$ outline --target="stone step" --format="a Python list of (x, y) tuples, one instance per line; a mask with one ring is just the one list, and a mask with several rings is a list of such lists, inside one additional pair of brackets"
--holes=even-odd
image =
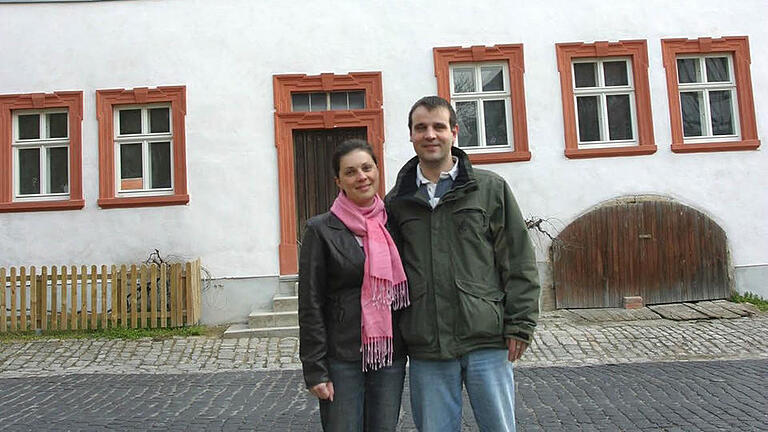
[(245, 324), (234, 324), (227, 329), (222, 336), (222, 338), (258, 337), (299, 337), (299, 327), (297, 326), (276, 327), (268, 328), (251, 328)]
[(283, 312), (298, 311), (298, 296), (275, 296), (273, 299), (273, 308), (274, 312)]
[(284, 312), (252, 312), (248, 317), (248, 326), (252, 328), (283, 327), (298, 326), (298, 311), (286, 311)]

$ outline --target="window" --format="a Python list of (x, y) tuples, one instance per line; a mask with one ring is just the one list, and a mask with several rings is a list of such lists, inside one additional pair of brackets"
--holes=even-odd
[(521, 44), (497, 45), (491, 47), (475, 46), (469, 48), (453, 47), (434, 48), (435, 71), (439, 96), (451, 101), (457, 112), (459, 128), (458, 146), (467, 152), (472, 162), (476, 164), (521, 161), (530, 160), (531, 156), (528, 147), (527, 127), (523, 77), (523, 49)]
[(508, 67), (503, 63), (484, 63), (470, 64), (458, 63), (451, 65), (451, 101), (456, 111), (459, 124), (458, 146), (463, 149), (471, 151), (479, 147), (508, 149), (512, 143), (510, 108), (510, 95), (508, 85)]
[(0, 164), (3, 174), (0, 178), (0, 211), (30, 211), (80, 209), (85, 205), (82, 197), (81, 142), (82, 92), (58, 92), (51, 94), (29, 94), (0, 96), (0, 137)]
[(656, 149), (653, 137), (653, 129), (647, 71), (647, 49), (645, 41), (621, 41), (616, 43), (598, 42), (591, 44), (575, 43), (557, 44), (558, 65), (560, 72), (564, 121), (565, 155), (570, 158), (613, 156), (623, 156), (654, 153)]
[(683, 152), (742, 150), (757, 149), (758, 144), (749, 67), (749, 56), (748, 41), (746, 37), (727, 37), (720, 39), (701, 38), (697, 40), (675, 39), (662, 40), (662, 50), (667, 77), (673, 152)]
[(185, 86), (175, 87), (159, 87), (155, 89), (139, 88), (132, 90), (97, 90), (97, 101), (99, 124), (100, 176), (100, 194), (99, 205), (104, 208), (186, 204), (189, 199), (186, 188), (186, 167), (184, 121), (185, 109)]
[(294, 93), (292, 93), (292, 112), (313, 112), (333, 110), (348, 110), (365, 109), (365, 91), (339, 91), (335, 92)]

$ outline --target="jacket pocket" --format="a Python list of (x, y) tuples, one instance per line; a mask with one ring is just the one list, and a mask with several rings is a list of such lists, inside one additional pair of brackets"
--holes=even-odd
[(488, 228), (488, 218), (485, 210), (479, 207), (473, 206), (454, 209), (452, 213), (452, 221), (457, 233), (458, 237), (471, 239), (484, 237)]
[(485, 285), (463, 280), (455, 280), (458, 294), (458, 317), (456, 325), (457, 337), (461, 339), (486, 338), (503, 335), (503, 309), (504, 293), (498, 289), (490, 288)]
[(429, 309), (429, 302), (427, 300), (425, 286), (420, 284), (410, 287), (409, 286), (411, 305), (403, 310), (399, 319), (399, 327), (402, 335), (407, 347), (427, 346), (433, 344), (436, 338), (435, 331), (435, 318)]

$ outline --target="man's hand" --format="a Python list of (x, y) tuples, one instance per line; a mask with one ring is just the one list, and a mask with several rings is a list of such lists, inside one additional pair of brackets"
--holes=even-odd
[(326, 399), (332, 402), (333, 401), (334, 391), (333, 383), (329, 381), (330, 382), (321, 383), (314, 386), (309, 389), (310, 393), (319, 398), (324, 400)]
[(512, 338), (506, 339), (508, 350), (508, 359), (510, 362), (514, 362), (521, 358), (524, 353), (528, 347), (528, 343)]

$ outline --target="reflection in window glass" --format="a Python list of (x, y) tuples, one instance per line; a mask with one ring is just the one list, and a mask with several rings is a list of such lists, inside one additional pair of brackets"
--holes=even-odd
[(623, 94), (621, 95), (608, 95), (606, 99), (608, 119), (609, 140), (628, 140), (632, 139), (632, 129), (631, 116), (630, 99), (629, 95)]
[(365, 91), (353, 91), (348, 93), (349, 109), (365, 109)]
[(459, 147), (473, 147), (478, 146), (477, 105), (476, 101), (471, 101), (467, 102), (457, 102), (456, 107), (459, 129), (459, 135), (458, 139), (459, 143)]
[(328, 108), (327, 93), (310, 93), (310, 111), (316, 112), (319, 111), (326, 111)]
[(309, 94), (305, 93), (294, 93), (291, 95), (292, 99), (292, 111), (297, 112), (309, 112)]
[(49, 193), (68, 193), (68, 152), (66, 147), (56, 147), (47, 149), (48, 157), (47, 163), (48, 165), (48, 177), (47, 175)]
[(486, 139), (486, 145), (507, 145), (506, 111), (505, 102), (502, 100), (494, 100), (483, 102)]
[(125, 109), (119, 111), (119, 127), (120, 135), (133, 134), (139, 134), (142, 132), (141, 121), (141, 109)]
[(707, 82), (726, 82), (730, 80), (729, 75), (728, 57), (709, 57), (705, 59), (707, 75)]
[(162, 108), (153, 108), (149, 109), (150, 129), (150, 133), (166, 133), (170, 131), (170, 109), (166, 107)]
[(40, 148), (31, 148), (29, 149), (21, 149), (18, 151), (19, 173), (19, 191), (21, 195), (30, 194), (40, 194)]
[(125, 179), (142, 178), (142, 145), (139, 143), (133, 143), (129, 144), (120, 144), (120, 165), (121, 179)]
[(574, 69), (575, 85), (577, 88), (590, 87), (597, 87), (596, 72), (596, 63), (574, 63)]
[(501, 66), (491, 66), (487, 67), (481, 67), (482, 89), (484, 91), (504, 91), (503, 76), (503, 70)]
[(171, 155), (170, 142), (150, 143), (150, 160), (151, 183), (150, 187), (154, 189), (159, 188), (171, 188)]
[(579, 137), (579, 141), (586, 142), (600, 141), (599, 110), (599, 100), (598, 96), (583, 96), (577, 98), (578, 123)]
[(684, 134), (685, 137), (694, 137), (703, 135), (702, 126), (704, 122), (704, 114), (701, 109), (703, 104), (703, 92), (681, 92), (680, 96), (682, 112), (682, 118)]
[(474, 68), (453, 68), (454, 88), (454, 92), (458, 93), (475, 92), (475, 85)]
[(18, 115), (18, 139), (40, 139), (40, 114), (31, 114), (29, 115)]
[(344, 110), (348, 109), (347, 94), (346, 92), (331, 92), (330, 96), (331, 102), (331, 110)]
[(625, 61), (608, 61), (603, 63), (605, 86), (623, 86), (628, 85), (628, 81), (627, 66)]
[(731, 92), (727, 90), (725, 91), (711, 91), (709, 94), (711, 114), (712, 131), (713, 135), (730, 135), (734, 134), (734, 130), (732, 110)]
[(47, 113), (47, 118), (48, 138), (66, 138), (68, 135), (67, 125), (68, 117), (68, 113)]
[(677, 59), (678, 82), (682, 84), (700, 82), (700, 64), (699, 59), (693, 58), (683, 58), (681, 59)]

